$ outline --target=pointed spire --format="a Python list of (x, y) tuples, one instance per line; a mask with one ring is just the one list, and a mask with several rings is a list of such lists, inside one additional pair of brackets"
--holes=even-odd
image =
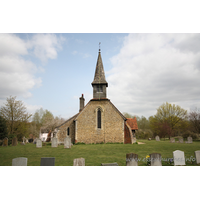
[(99, 47), (99, 51), (96, 67), (94, 79), (92, 83), (92, 85), (97, 84), (106, 84), (106, 87), (108, 87), (108, 84), (105, 78), (105, 74), (102, 60), (101, 55), (100, 49)]

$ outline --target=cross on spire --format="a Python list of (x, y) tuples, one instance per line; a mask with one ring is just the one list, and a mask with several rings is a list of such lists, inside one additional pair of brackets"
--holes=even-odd
[(101, 42), (99, 42), (99, 52), (101, 51), (100, 44), (101, 46)]

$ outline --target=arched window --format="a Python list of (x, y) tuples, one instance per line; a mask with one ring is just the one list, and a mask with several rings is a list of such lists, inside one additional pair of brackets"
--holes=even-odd
[(101, 129), (101, 112), (100, 107), (97, 112), (97, 128)]
[(70, 130), (68, 126), (67, 133), (68, 137), (70, 134)]

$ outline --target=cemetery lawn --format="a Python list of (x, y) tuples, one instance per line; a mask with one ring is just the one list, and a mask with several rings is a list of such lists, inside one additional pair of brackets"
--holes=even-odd
[(142, 159), (138, 163), (139, 166), (147, 166), (146, 156), (152, 153), (160, 153), (163, 159), (162, 164), (164, 166), (173, 166), (173, 163), (168, 162), (164, 160), (166, 160), (173, 157), (173, 151), (178, 150), (184, 151), (186, 160), (187, 158), (186, 165), (189, 166), (198, 166), (194, 160), (195, 156), (193, 151), (200, 150), (200, 141), (195, 141), (191, 144), (181, 143), (170, 143), (168, 139), (159, 141), (151, 140), (152, 141), (144, 140), (137, 140), (137, 142), (142, 142), (146, 144), (87, 144), (73, 145), (71, 149), (64, 149), (64, 145), (60, 145), (56, 148), (51, 147), (50, 143), (45, 146), (41, 148), (36, 148), (36, 145), (31, 143), (30, 144), (4, 147), (0, 146), (0, 166), (12, 166), (12, 158), (23, 157), (28, 158), (28, 166), (40, 166), (41, 157), (55, 157), (55, 166), (73, 166), (73, 159), (78, 158), (85, 158), (85, 162), (86, 166), (101, 166), (101, 163), (110, 163), (117, 162), (119, 166), (126, 166), (126, 153), (134, 153), (138, 154), (138, 159)]

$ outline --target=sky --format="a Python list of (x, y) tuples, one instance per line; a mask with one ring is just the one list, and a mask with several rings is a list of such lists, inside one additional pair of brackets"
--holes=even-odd
[(84, 93), (85, 101), (85, 105), (93, 96), (93, 90), (91, 84), (94, 77), (100, 42), (101, 54), (107, 82), (108, 81), (107, 96), (111, 101), (122, 113), (126, 112), (132, 115), (143, 116), (148, 117), (156, 114), (156, 109), (162, 104), (166, 102), (177, 105), (189, 111), (196, 107), (200, 108), (200, 94), (199, 90), (200, 82), (200, 34), (196, 33), (190, 34), (169, 33), (165, 34), (153, 33), (88, 33), (61, 33), (57, 34), (51, 33), (27, 34), (29, 33), (15, 34), (0, 33), (0, 106), (3, 106), (8, 96), (17, 96), (17, 100), (22, 100), (26, 106), (28, 112), (34, 114), (35, 111), (40, 108), (46, 109), (52, 112), (54, 116), (59, 116), (67, 119), (79, 112), (79, 97)]

